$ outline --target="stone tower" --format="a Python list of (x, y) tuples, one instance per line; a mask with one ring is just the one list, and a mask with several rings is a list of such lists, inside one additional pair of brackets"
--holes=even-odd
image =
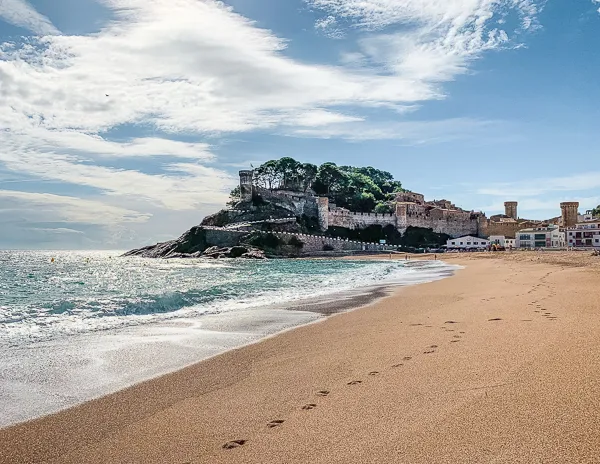
[(248, 201), (252, 199), (253, 191), (253, 170), (244, 170), (240, 171), (239, 170), (241, 200)]
[(578, 220), (578, 214), (579, 202), (564, 202), (560, 204), (562, 215), (562, 226), (566, 228), (575, 226)]
[(318, 220), (321, 231), (327, 231), (329, 227), (329, 197), (318, 197), (317, 201), (318, 215)]
[(504, 203), (505, 209), (505, 215), (516, 220), (518, 219), (517, 209), (518, 205), (518, 202), (514, 201), (508, 201)]

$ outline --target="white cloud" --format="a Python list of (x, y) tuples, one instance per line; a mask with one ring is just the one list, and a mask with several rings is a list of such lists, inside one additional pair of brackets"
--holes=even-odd
[(14, 153), (0, 153), (0, 159), (8, 169), (45, 179), (95, 188), (109, 195), (123, 196), (140, 199), (162, 207), (180, 211), (195, 209), (202, 204), (223, 204), (228, 197), (228, 189), (236, 183), (233, 179), (219, 170), (191, 163), (180, 163), (166, 164), (165, 170), (182, 173), (185, 175), (153, 175), (134, 170), (127, 170), (89, 164), (77, 157), (46, 153), (41, 157), (38, 152), (23, 151)]
[(47, 35), (60, 34), (60, 31), (53, 25), (49, 19), (38, 12), (25, 0), (0, 0), (0, 18), (14, 25), (25, 28), (39, 35)]
[[(506, 16), (511, 12), (520, 18), (520, 30), (534, 30), (538, 25), (536, 17), (541, 7), (532, 0), (305, 0), (310, 6), (324, 11), (328, 16), (317, 21), (323, 27), (333, 23), (338, 27), (341, 19), (355, 28), (374, 31), (386, 28), (386, 32), (364, 38), (360, 42), (363, 63), (370, 62), (394, 74), (433, 86), (437, 82), (449, 81), (459, 74), (466, 72), (470, 63), (486, 51), (519, 45), (512, 42), (508, 32), (501, 28)], [(436, 96), (442, 96), (441, 90), (431, 86)], [(360, 59), (353, 53), (355, 61)]]
[(84, 199), (68, 196), (7, 190), (0, 190), (0, 214), (4, 215), (11, 213), (13, 217), (17, 217), (24, 221), (82, 223), (104, 225), (115, 223), (129, 223), (144, 222), (149, 219), (150, 215), (120, 207), (108, 205), (100, 201)]
[(492, 128), (501, 124), (501, 122), (483, 121), (466, 118), (451, 119), (434, 121), (413, 121), (376, 123), (335, 123), (322, 127), (296, 128), (289, 134), (297, 136), (328, 139), (335, 138), (342, 138), (354, 141), (379, 140), (402, 140), (409, 144), (415, 145), (427, 143), (436, 143), (445, 142), (459, 138), (466, 138), (483, 135)]

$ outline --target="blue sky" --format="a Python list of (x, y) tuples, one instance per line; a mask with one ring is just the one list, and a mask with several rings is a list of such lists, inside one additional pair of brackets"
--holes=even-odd
[(372, 166), (391, 171), (406, 187), (431, 199), (448, 198), (463, 208), (499, 213), (505, 200), (518, 200), (520, 216), (541, 219), (559, 215), (559, 201), (581, 201), (581, 211), (600, 204), (600, 80), (600, 1), (591, 0), (231, 0), (0, 0), (0, 248), (126, 248), (171, 238), (223, 206), (241, 168), (285, 155), (317, 164), (327, 161)]

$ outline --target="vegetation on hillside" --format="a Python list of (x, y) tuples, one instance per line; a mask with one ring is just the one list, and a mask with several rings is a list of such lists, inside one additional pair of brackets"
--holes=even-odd
[[(278, 160), (271, 160), (254, 169), (254, 184), (259, 187), (270, 190), (278, 190), (282, 189), (306, 192), (311, 188), (316, 194), (329, 197), (331, 202), (341, 207), (360, 212), (368, 212), (389, 213), (393, 212), (390, 202), (394, 200), (395, 193), (403, 191), (401, 182), (394, 180), (392, 173), (369, 167), (338, 166), (334, 163), (328, 162), (318, 166), (308, 163), (301, 163), (289, 157), (285, 157)], [(231, 194), (231, 202), (239, 201), (239, 188), (233, 190)]]
[(600, 217), (600, 205), (598, 205), (593, 211), (594, 218), (595, 217)]

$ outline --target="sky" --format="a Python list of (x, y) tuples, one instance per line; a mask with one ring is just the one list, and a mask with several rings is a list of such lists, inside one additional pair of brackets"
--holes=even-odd
[(224, 206), (239, 170), (287, 155), (304, 162), (368, 165), (391, 172), (408, 189), (425, 194), (427, 199), (448, 199), (464, 209), (496, 214), (503, 212), (503, 201), (519, 201), (519, 216), (538, 220), (560, 215), (560, 201), (580, 201), (582, 212), (600, 204), (600, 52), (600, 0), (169, 0), (0, 0), (0, 248), (41, 249), (125, 249), (171, 239)]

